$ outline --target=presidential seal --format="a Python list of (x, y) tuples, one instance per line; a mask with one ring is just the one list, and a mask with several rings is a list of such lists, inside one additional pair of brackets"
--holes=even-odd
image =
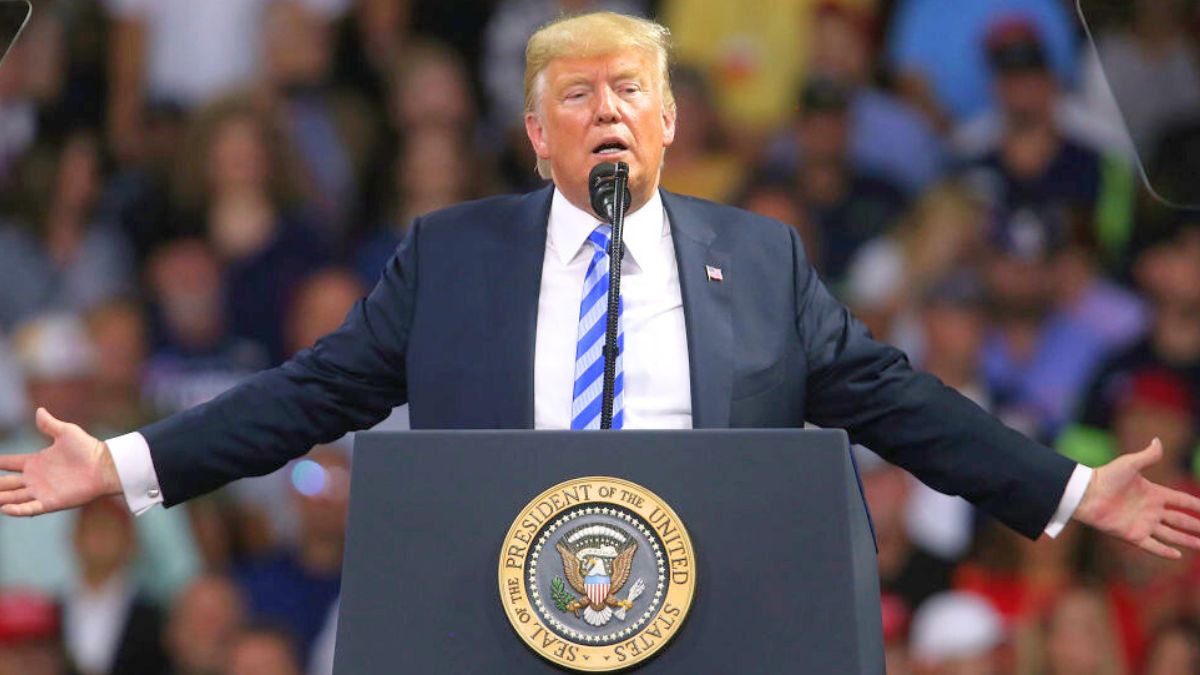
[(690, 607), (696, 582), (695, 559), (690, 539), (680, 519), (669, 506), (648, 489), (615, 477), (584, 477), (557, 484), (532, 500), (519, 514), (507, 534), (500, 557), (499, 590), (507, 617), (524, 642), (541, 656), (561, 666), (580, 671), (602, 672), (627, 668), (652, 656), (677, 634)]

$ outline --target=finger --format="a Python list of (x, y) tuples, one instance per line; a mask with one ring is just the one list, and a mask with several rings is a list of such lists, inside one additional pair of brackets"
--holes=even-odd
[(25, 463), (34, 455), (30, 454), (4, 455), (0, 454), (0, 470), (19, 472), (23, 470)]
[(1193, 512), (1200, 513), (1200, 498), (1191, 495), (1186, 493), (1174, 490), (1168, 490), (1166, 497), (1166, 505)]
[(1178, 530), (1194, 532), (1200, 535), (1200, 519), (1181, 512), (1167, 509), (1164, 513), (1163, 518), (1163, 522)]
[(1200, 537), (1192, 536), (1160, 524), (1154, 531), (1153, 536), (1157, 539), (1163, 542), (1196, 550), (1200, 550)]
[(14, 490), (25, 486), (24, 477), (20, 475), (7, 475), (3, 476), (0, 476), (0, 493), (9, 490)]
[(0, 512), (10, 516), (25, 517), (40, 515), (46, 512), (44, 505), (39, 500), (34, 500), (19, 504), (7, 504), (0, 507)]
[(53, 438), (56, 438), (65, 432), (66, 424), (53, 416), (43, 407), (39, 407), (35, 415), (37, 428), (44, 434)]
[(1147, 468), (1161, 460), (1163, 452), (1161, 441), (1156, 436), (1145, 449), (1131, 456), (1135, 467), (1140, 471)]
[(1139, 545), (1140, 548), (1149, 552), (1162, 558), (1173, 560), (1179, 559), (1182, 555), (1179, 551), (1164, 544), (1150, 537), (1146, 537)]
[(0, 492), (0, 505), (7, 504), (22, 504), (29, 501), (34, 498), (31, 492), (28, 488), (21, 488), (19, 489)]

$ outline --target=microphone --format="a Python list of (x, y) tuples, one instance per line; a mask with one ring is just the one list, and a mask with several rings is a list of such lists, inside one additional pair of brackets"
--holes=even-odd
[(623, 184), (622, 216), (627, 212), (631, 201), (631, 195), (627, 185), (628, 165), (624, 162), (605, 162), (596, 165), (590, 172), (588, 182), (590, 203), (595, 213), (612, 224), (615, 218), (614, 205), (618, 183)]
[(616, 363), (618, 348), (618, 319), (622, 262), (624, 250), (623, 239), (623, 220), (631, 200), (628, 184), (629, 166), (624, 162), (611, 163), (605, 162), (595, 166), (590, 173), (588, 182), (590, 202), (595, 213), (607, 219), (611, 225), (612, 233), (610, 244), (609, 288), (605, 340), (603, 349), (604, 365), (600, 429), (612, 429), (614, 410)]

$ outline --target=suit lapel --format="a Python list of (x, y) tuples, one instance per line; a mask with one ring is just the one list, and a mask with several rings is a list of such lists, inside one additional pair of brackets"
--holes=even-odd
[[(668, 215), (677, 260), (685, 318), (690, 365), (693, 427), (698, 428), (723, 428), (729, 426), (732, 390), (732, 357), (733, 339), (729, 288), (731, 273), (729, 256), (717, 231), (712, 209), (699, 208), (700, 202), (669, 193), (664, 190), (661, 195)], [(711, 281), (706, 271), (706, 265), (721, 270), (724, 281)]]
[(498, 428), (532, 429), (534, 421), (534, 356), (540, 287), (545, 251), (548, 218), (553, 190), (552, 185), (525, 196), (507, 221), (497, 228), (501, 255), (488, 258), (491, 262), (487, 283), (493, 284), (499, 317), (504, 319), (496, 323), (496, 330), (487, 338), (493, 343), (488, 352), (499, 355), (496, 407)]

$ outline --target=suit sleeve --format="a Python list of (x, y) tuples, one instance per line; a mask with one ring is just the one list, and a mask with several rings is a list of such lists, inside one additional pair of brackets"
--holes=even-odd
[(970, 401), (928, 374), (913, 370), (902, 351), (874, 340), (865, 327), (831, 296), (804, 257), (802, 244), (793, 230), (793, 242), (798, 331), (808, 361), (807, 418), (819, 426), (845, 428), (853, 441), (866, 446), (942, 493), (962, 496), (1020, 533), (1036, 540), (1056, 511), (1076, 464), (1010, 429)]
[(166, 507), (211, 491), (237, 478), (270, 473), (317, 444), (335, 440), (350, 431), (371, 427), (386, 418), (394, 407), (407, 402), (405, 358), (416, 297), (417, 254), (420, 224), (418, 220), (387, 266), (375, 288), (352, 308), (341, 327), (277, 368), (260, 372), (214, 400), (140, 429), (148, 444)]

